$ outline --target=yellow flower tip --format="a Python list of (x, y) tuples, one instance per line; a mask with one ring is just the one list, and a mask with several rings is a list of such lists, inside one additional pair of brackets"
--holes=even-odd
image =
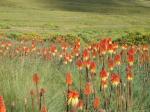
[(79, 101), (79, 99), (77, 98), (70, 98), (68, 101), (68, 105), (77, 106), (77, 105)]

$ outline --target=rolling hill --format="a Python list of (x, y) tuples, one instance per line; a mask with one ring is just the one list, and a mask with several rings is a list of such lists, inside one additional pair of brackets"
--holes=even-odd
[(25, 33), (37, 32), (45, 36), (51, 33), (59, 33), (64, 34), (69, 33), (78, 34), (83, 33), (87, 33), (91, 35), (101, 34), (103, 32), (118, 32), (127, 30), (132, 31), (149, 31), (150, 27), (150, 13), (149, 15), (150, 7), (150, 1), (148, 0), (91, 0), (4, 0), (6, 1), (0, 0), (0, 32), (27, 32)]

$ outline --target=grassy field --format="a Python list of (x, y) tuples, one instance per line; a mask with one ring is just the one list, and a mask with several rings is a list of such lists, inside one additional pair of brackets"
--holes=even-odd
[[(77, 68), (76, 64), (76, 60), (84, 58), (82, 55), (83, 51), (87, 47), (90, 49), (89, 43), (85, 44), (88, 40), (99, 40), (103, 37), (111, 36), (115, 38), (121, 37), (126, 31), (133, 32), (150, 33), (150, 0), (0, 0), (0, 93), (4, 98), (5, 104), (8, 112), (31, 112), (32, 104), (30, 92), (35, 86), (32, 80), (33, 74), (38, 73), (40, 77), (40, 82), (39, 87), (46, 89), (45, 99), (48, 112), (65, 112), (66, 108), (67, 91), (66, 78), (65, 76), (67, 72), (72, 72), (73, 80), (72, 88), (78, 90), (79, 90), (79, 77), (80, 73)], [(138, 51), (135, 55), (135, 62), (132, 71), (134, 75), (132, 83), (132, 100), (131, 105), (126, 101), (129, 107), (128, 112), (149, 112), (150, 100), (149, 89), (150, 91), (149, 69), (150, 63), (149, 59), (150, 51), (150, 46), (148, 46), (148, 50), (140, 50), (145, 46), (131, 46)], [(59, 34), (66, 34), (81, 35), (85, 37), (81, 39), (81, 48), (78, 48), (80, 56), (75, 56), (72, 52), (72, 48), (76, 48), (76, 42), (68, 46), (68, 50), (64, 52), (60, 45), (66, 43), (67, 45), (71, 43), (63, 42), (61, 43), (54, 41), (58, 51), (54, 57), (51, 50), (52, 42), (48, 40), (29, 40), (19, 41), (13, 38), (7, 38), (1, 34), (5, 33), (10, 36), (23, 34), (32, 35), (41, 35), (41, 38), (48, 38), (52, 35)], [(95, 62), (97, 66), (96, 71), (98, 78), (101, 70), (105, 62), (106, 69), (111, 70), (107, 66), (108, 57), (114, 58), (116, 54), (110, 56), (108, 52), (106, 55), (96, 54), (97, 58), (92, 57), (94, 50), (97, 54), (99, 52), (93, 47), (90, 51), (90, 59), (88, 60)], [(120, 95), (122, 97), (126, 100), (126, 96), (130, 87), (126, 86), (127, 82), (125, 70), (128, 64), (127, 60), (123, 63), (121, 63), (120, 67), (116, 66), (112, 72), (119, 73), (124, 82), (125, 86), (123, 86), (124, 89)], [(111, 83), (106, 91), (109, 99), (109, 94), (112, 92), (113, 97), (111, 99), (112, 101), (108, 107), (114, 112), (116, 108), (115, 92), (111, 90)], [(99, 90), (99, 86), (101, 77), (96, 79), (97, 83), (96, 88), (98, 88), (97, 96), (99, 94), (101, 103), (99, 107), (105, 109), (105, 99), (103, 96), (103, 91)], [(63, 63), (68, 54), (71, 55), (72, 62), (65, 65)], [(137, 38), (140, 34), (136, 34), (136, 38), (132, 40), (141, 43), (145, 41), (143, 37), (150, 37), (143, 35), (139, 41)], [(84, 65), (84, 69), (81, 71), (83, 79), (86, 74), (87, 66)], [(127, 51), (125, 51), (126, 55), (122, 55), (122, 62), (127, 57)], [(116, 52), (121, 55), (121, 47), (120, 45)], [(32, 48), (33, 43), (35, 44), (35, 52)], [(0, 110), (2, 106), (2, 102), (0, 98)], [(62, 52), (63, 58), (58, 58)], [(99, 44), (94, 42), (93, 46)], [(128, 50), (132, 47), (129, 45), (127, 50)], [(101, 37), (99, 38), (91, 38), (93, 37)], [(93, 112), (92, 108), (90, 111)]]
[[(71, 71), (73, 79), (73, 84), (71, 85), (71, 89), (75, 89), (79, 92), (79, 80), (80, 74), (82, 77), (82, 89), (84, 89), (86, 72), (87, 74), (85, 65), (82, 65), (83, 69), (79, 72), (78, 68), (76, 64), (78, 59), (79, 61), (83, 56), (83, 49), (86, 49), (82, 45), (79, 49), (79, 56), (72, 55), (72, 62), (66, 61), (69, 63), (65, 64), (64, 63), (66, 55), (72, 53), (71, 47), (77, 44), (68, 46), (68, 49), (65, 51), (62, 50), (60, 43), (55, 43), (57, 50), (56, 56), (53, 56), (53, 52), (49, 50), (53, 45), (50, 41), (42, 43), (38, 41), (28, 41), (22, 42), (14, 40), (11, 40), (7, 38), (0, 38), (0, 93), (4, 98), (5, 103), (7, 112), (44, 112), (42, 111), (31, 111), (32, 102), (30, 91), (33, 90), (35, 91), (35, 85), (32, 79), (33, 74), (38, 73), (40, 77), (40, 82), (38, 87), (46, 90), (45, 98), (47, 107), (49, 112), (65, 112), (66, 108), (66, 104), (67, 102), (65, 98), (65, 92), (67, 91), (66, 78), (66, 73)], [(90, 61), (96, 63), (95, 80), (90, 80), (97, 89), (97, 94), (100, 98), (100, 108), (106, 109), (104, 102), (106, 100), (104, 96), (103, 89), (100, 91), (99, 84), (102, 77), (99, 78), (103, 66), (110, 72), (109, 79), (110, 81), (111, 73), (119, 73), (122, 81), (120, 85), (124, 85), (121, 94), (124, 100), (127, 101), (128, 97), (127, 98), (128, 92), (128, 82), (132, 83), (131, 84), (132, 97), (131, 100), (132, 104), (129, 104), (129, 109), (125, 112), (149, 112), (150, 108), (149, 109), (150, 104), (149, 99), (150, 101), (150, 96), (149, 92), (150, 88), (149, 83), (150, 83), (149, 70), (150, 63), (149, 54), (149, 49), (145, 51), (141, 50), (141, 52), (137, 51), (135, 55), (135, 61), (132, 66), (133, 80), (126, 80), (126, 68), (128, 67), (127, 54), (131, 47), (129, 46), (127, 50), (121, 50), (121, 46), (118, 47), (120, 48), (116, 50), (116, 54), (109, 55), (109, 52), (104, 55), (97, 54), (95, 59), (93, 55), (93, 50), (89, 50), (90, 56)], [(108, 107), (110, 109), (114, 112), (124, 112), (126, 111), (116, 111), (117, 106), (114, 104), (117, 98), (115, 95), (115, 85), (114, 89), (110, 89), (112, 84), (108, 84), (108, 88), (104, 89), (105, 90), (107, 99), (111, 101)], [(113, 70), (111, 71), (109, 67), (107, 66), (109, 57), (112, 57), (115, 61), (115, 56), (122, 53), (121, 52), (125, 53), (121, 58), (121, 65), (115, 65)], [(36, 103), (36, 93), (33, 95), (34, 99), (35, 106), (39, 106)], [(32, 51), (32, 42), (34, 42), (36, 46), (35, 45), (35, 50)], [(88, 68), (88, 72), (91, 76), (93, 74), (90, 72), (91, 66), (89, 70)], [(62, 59), (58, 56), (63, 52)], [(93, 99), (93, 93), (92, 92), (90, 103)], [(23, 48), (27, 48), (31, 49), (29, 52)], [(10, 42), (13, 44), (10, 46), (6, 46)], [(95, 112), (94, 110), (90, 109), (90, 112)], [(110, 92), (112, 95), (112, 97), (109, 96)], [(123, 107), (127, 106), (124, 103)], [(148, 56), (148, 58), (144, 57)], [(92, 102), (91, 107), (92, 109)], [(94, 47), (91, 48), (94, 49)]]
[(147, 0), (123, 0), (125, 1), (117, 0), (61, 0), (9, 0), (1, 1), (0, 2), (0, 32), (16, 32), (31, 33), (35, 32), (47, 37), (50, 34), (69, 34), (67, 33), (76, 34), (84, 34), (88, 36), (94, 36), (99, 35), (106, 36), (115, 35), (121, 33), (125, 31), (130, 31), (149, 32), (150, 28), (150, 17), (149, 13), (150, 9), (150, 2)]

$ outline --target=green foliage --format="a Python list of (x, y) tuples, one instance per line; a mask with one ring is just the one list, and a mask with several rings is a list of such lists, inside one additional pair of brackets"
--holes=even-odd
[(8, 38), (13, 39), (19, 39), (21, 37), (22, 33), (18, 32), (7, 32), (6, 35)]
[(150, 34), (143, 34), (139, 32), (132, 33), (126, 32), (126, 33), (122, 35), (122, 37), (115, 40), (115, 42), (118, 42), (120, 44), (124, 44), (125, 43), (131, 45), (147, 44), (149, 44), (150, 42)]
[(10, 29), (12, 27), (10, 25), (4, 24), (0, 24), (0, 29)]

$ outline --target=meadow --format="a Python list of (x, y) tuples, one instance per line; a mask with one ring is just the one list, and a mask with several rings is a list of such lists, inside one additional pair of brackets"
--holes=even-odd
[(148, 0), (67, 0), (0, 0), (0, 112), (150, 112), (150, 95), (149, 93), (150, 89), (150, 44), (150, 1)]
[(150, 96), (149, 92), (150, 88), (149, 83), (150, 83), (149, 70), (150, 62), (149, 45), (132, 45), (132, 46), (125, 44), (119, 45), (111, 40), (111, 38), (102, 39), (95, 43), (92, 43), (86, 46), (81, 44), (80, 40), (78, 39), (72, 44), (67, 43), (62, 37), (57, 37), (55, 42), (41, 40), (22, 40), (20, 41), (4, 37), (5, 38), (1, 38), (0, 45), (0, 65), (1, 63), (0, 72), (0, 93), (3, 97), (3, 101), (0, 97), (0, 109), (5, 109), (0, 112), (3, 112), (6, 108), (8, 112), (70, 112), (72, 111), (77, 112), (77, 111), (100, 112), (149, 112), (150, 108), (149, 109), (150, 103), (149, 102)]
[(99, 36), (103, 37), (108, 36), (119, 37), (121, 33), (125, 31), (136, 32), (134, 31), (145, 32), (149, 32), (150, 28), (150, 17), (149, 13), (150, 7), (150, 2), (146, 0), (127, 0), (123, 1), (119, 0), (89, 0), (85, 2), (85, 0), (28, 0), (6, 0), (4, 1), (0, 1), (0, 32), (13, 33), (29, 33), (27, 34), (37, 33), (43, 37), (48, 38), (54, 34), (66, 34), (83, 35), (86, 37), (92, 37)]

